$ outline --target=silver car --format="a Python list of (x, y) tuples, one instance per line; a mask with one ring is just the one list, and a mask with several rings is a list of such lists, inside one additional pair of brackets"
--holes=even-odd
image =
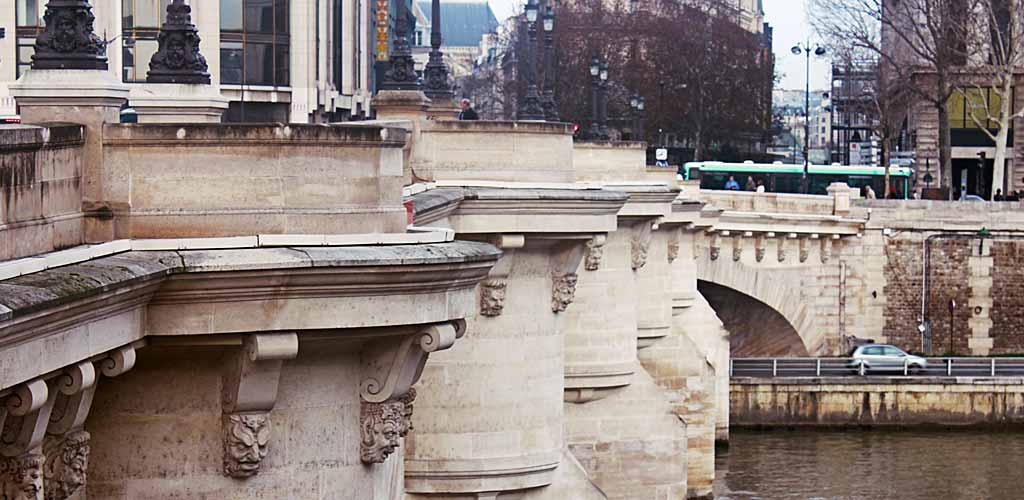
[(867, 344), (857, 347), (850, 355), (851, 359), (847, 365), (850, 370), (859, 373), (863, 366), (863, 372), (879, 371), (903, 372), (905, 368), (909, 373), (918, 373), (927, 370), (927, 359), (909, 354), (894, 346), (878, 344)]

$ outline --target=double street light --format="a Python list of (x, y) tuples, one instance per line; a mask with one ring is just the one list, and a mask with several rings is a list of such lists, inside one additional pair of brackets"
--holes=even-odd
[(827, 51), (825, 47), (816, 44), (812, 50), (810, 42), (802, 44), (798, 44), (792, 47), (791, 51), (795, 56), (805, 55), (806, 59), (805, 103), (804, 116), (805, 120), (804, 127), (804, 148), (803, 152), (804, 160), (803, 170), (801, 180), (801, 192), (807, 195), (809, 188), (808, 182), (809, 166), (810, 162), (809, 157), (810, 144), (809, 140), (810, 124), (810, 57), (812, 54), (818, 57), (822, 57), (826, 55)]
[(608, 66), (607, 61), (595, 56), (592, 60), (589, 69), (591, 77), (592, 89), (592, 121), (589, 135), (591, 139), (600, 140), (608, 140), (609, 137), (606, 124), (607, 114), (607, 100), (606, 91), (608, 83)]
[[(526, 66), (527, 88), (523, 101), (519, 108), (517, 115), (519, 120), (547, 121), (558, 121), (557, 104), (555, 99), (554, 58), (554, 39), (555, 13), (553, 4), (541, 5), (535, 0), (528, 0), (525, 9), (528, 37), (526, 55)], [(540, 90), (537, 65), (540, 59), (543, 65), (543, 90)], [(544, 35), (543, 46), (538, 43), (538, 33), (541, 29)], [(538, 49), (542, 52), (538, 58)]]

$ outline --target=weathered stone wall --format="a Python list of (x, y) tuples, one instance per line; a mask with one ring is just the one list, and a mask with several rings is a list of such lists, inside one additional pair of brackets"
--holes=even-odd
[(978, 379), (962, 378), (937, 378), (920, 380), (892, 379), (873, 380), (853, 378), (811, 378), (787, 380), (753, 379), (733, 379), (731, 386), (731, 424), (738, 427), (846, 426), (858, 425), (897, 426), (930, 424), (951, 426), (1024, 425), (1024, 385), (1019, 378)]
[(991, 329), (989, 334), (993, 341), (993, 353), (1024, 353), (1024, 240), (996, 240), (991, 243), (991, 254), (992, 258), (990, 308)]
[(81, 193), (83, 128), (75, 125), (55, 125), (46, 127), (26, 126), (0, 127), (0, 261), (44, 253), (84, 243)]

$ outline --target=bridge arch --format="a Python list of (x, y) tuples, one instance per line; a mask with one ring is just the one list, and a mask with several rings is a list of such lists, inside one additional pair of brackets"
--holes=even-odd
[(804, 356), (825, 354), (828, 350), (825, 333), (817, 323), (815, 307), (821, 290), (816, 281), (817, 272), (811, 265), (793, 266), (750, 265), (727, 258), (711, 259), (706, 255), (698, 259), (698, 284), (701, 292), (708, 300), (731, 335), (730, 345), (733, 357), (799, 355)]

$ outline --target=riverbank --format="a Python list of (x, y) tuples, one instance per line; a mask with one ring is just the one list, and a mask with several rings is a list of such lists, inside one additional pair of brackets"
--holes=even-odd
[(1024, 427), (1024, 377), (979, 378), (971, 377), (815, 377), (776, 379), (766, 378), (732, 378), (730, 396), (731, 428), (844, 427), (954, 427), (985, 428)]

